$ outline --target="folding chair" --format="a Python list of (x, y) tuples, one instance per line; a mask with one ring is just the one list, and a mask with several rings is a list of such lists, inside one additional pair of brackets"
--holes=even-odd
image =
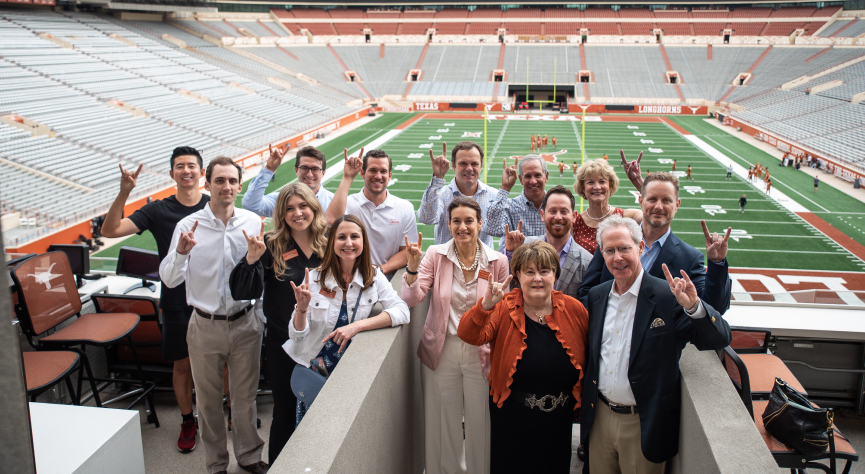
[[(135, 350), (131, 335), (139, 323), (139, 316), (131, 313), (99, 313), (81, 314), (81, 302), (67, 256), (64, 252), (55, 251), (32, 257), (15, 266), (11, 273), (17, 294), (16, 314), (19, 318), (20, 326), (32, 347), (37, 350), (65, 349), (74, 351), (80, 356), (97, 406), (102, 406), (95, 382), (103, 382), (140, 385), (142, 389), (141, 393), (127, 408), (131, 408), (140, 401), (144, 399), (148, 422), (159, 426), (151, 394), (156, 385), (146, 380)], [(98, 378), (94, 376), (84, 348), (88, 345), (106, 348), (116, 344), (124, 339), (128, 341), (140, 378), (136, 380), (113, 378)], [(79, 371), (77, 394), (81, 394), (83, 377)]]
[(81, 368), (79, 353), (71, 351), (25, 351), (21, 353), (27, 394), (32, 402), (36, 402), (38, 396), (63, 381), (68, 389), (73, 405), (80, 405), (80, 393), (76, 394), (71, 378), (72, 372)]

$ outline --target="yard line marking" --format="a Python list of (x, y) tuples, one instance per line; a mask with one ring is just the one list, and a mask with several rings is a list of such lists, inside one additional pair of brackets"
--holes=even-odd
[(504, 125), (494, 145), (492, 152), (487, 156), (484, 173), (484, 176), (486, 176), (489, 169), (490, 164), (497, 155), (498, 149), (504, 137), (510, 121), (505, 121)]

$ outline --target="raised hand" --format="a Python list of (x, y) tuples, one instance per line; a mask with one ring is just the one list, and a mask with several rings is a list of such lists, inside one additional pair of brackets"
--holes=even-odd
[(447, 153), (446, 142), (443, 142), (443, 148), (442, 155), (435, 157), (433, 152), (431, 149), (429, 150), (432, 167), (433, 175), (438, 178), (444, 178), (449, 168), (450, 163), (447, 159)]
[(729, 226), (723, 238), (720, 237), (718, 233), (710, 234), (710, 233), (705, 220), (701, 220), (704, 236), (706, 240), (706, 248), (707, 258), (714, 263), (722, 262), (726, 257), (728, 250), (728, 241), (731, 234), (732, 228)]
[(294, 282), (290, 281), (291, 286), (294, 292), (297, 304), (297, 310), (301, 312), (305, 312), (309, 305), (311, 298), (311, 294), (309, 284), (309, 269), (305, 268), (305, 276), (304, 283), (297, 287)]
[(276, 172), (278, 168), (281, 164), (286, 152), (286, 147), (277, 147), (275, 150), (269, 143), (269, 150), (270, 154), (265, 165), (265, 168), (272, 172)]
[(418, 236), (417, 243), (410, 243), (407, 236), (405, 236), (407, 263), (407, 269), (412, 272), (417, 272), (421, 261), (422, 255), (421, 247), (422, 245), (422, 233), (418, 231)]
[(502, 184), (501, 188), (509, 192), (516, 183), (518, 174), (517, 170), (518, 166), (518, 158), (514, 158), (514, 166), (507, 166), (507, 160), (503, 158), (503, 165)]
[(196, 244), (194, 237), (194, 231), (197, 229), (198, 221), (196, 220), (189, 232), (181, 232), (177, 247), (177, 252), (182, 255), (188, 255), (189, 253)]
[(498, 283), (493, 280), (493, 277), (491, 273), (488, 280), (488, 285), (484, 296), (481, 302), (482, 308), (486, 311), (490, 311), (502, 300), (504, 295), (507, 290), (508, 286), (512, 279), (512, 275), (508, 275), (508, 276), (503, 283)]
[(121, 180), (120, 187), (122, 192), (128, 193), (132, 191), (136, 185), (136, 182), (139, 174), (143, 168), (143, 164), (140, 164), (138, 168), (134, 173), (127, 171), (120, 165), (119, 165), (121, 173)]
[(361, 148), (359, 155), (354, 157), (349, 157), (348, 154), (347, 149), (344, 149), (344, 176), (351, 178), (353, 180), (360, 172), (362, 168), (362, 160), (364, 149), (365, 148)]
[(523, 224), (521, 219), (518, 223), (517, 229), (511, 232), (508, 224), (505, 224), (505, 247), (507, 251), (512, 252), (516, 250), (516, 248), (523, 244), (525, 241), (525, 237), (522, 233)]
[(662, 269), (668, 282), (671, 291), (681, 306), (686, 309), (690, 309), (695, 305), (699, 298), (695, 286), (687, 274), (684, 270), (680, 270), (682, 278), (673, 278), (666, 264), (662, 264)]
[(247, 263), (251, 265), (258, 261), (265, 252), (266, 248), (263, 238), (265, 231), (265, 222), (262, 220), (260, 234), (249, 237), (245, 230), (242, 230), (248, 244), (248, 252), (246, 257)]
[(624, 152), (620, 148), (620, 153), (623, 167), (630, 181), (637, 189), (641, 189), (643, 181), (640, 168), (640, 162), (643, 154), (642, 150), (636, 160), (629, 163), (626, 158)]

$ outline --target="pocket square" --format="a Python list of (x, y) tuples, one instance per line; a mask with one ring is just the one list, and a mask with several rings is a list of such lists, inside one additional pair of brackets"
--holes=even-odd
[(650, 327), (651, 328), (655, 328), (663, 326), (665, 326), (665, 322), (660, 318), (656, 318), (652, 323)]

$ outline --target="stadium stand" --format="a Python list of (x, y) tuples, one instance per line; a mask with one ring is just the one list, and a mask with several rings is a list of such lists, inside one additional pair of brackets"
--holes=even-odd
[(378, 45), (347, 45), (333, 47), (348, 68), (355, 71), (360, 75), (367, 90), (375, 97), (387, 95), (401, 94), (405, 87), (404, 82), (409, 70), (415, 66), (423, 49), (421, 45), (402, 45), (388, 46), (388, 51), (385, 58), (380, 58)]
[(653, 34), (654, 23), (648, 22), (622, 22), (621, 25), (623, 34), (628, 35), (649, 35)]
[[(768, 24), (763, 22), (758, 23), (752, 22), (747, 23), (737, 22), (732, 22), (732, 29), (734, 34), (740, 36), (756, 36), (760, 34), (764, 27)], [(734, 15), (736, 12), (734, 10)]]
[(683, 23), (679, 22), (675, 23), (670, 23), (658, 22), (657, 27), (661, 29), (664, 35), (690, 35), (691, 31), (692, 23)]
[(793, 89), (802, 92), (809, 88), (812, 88), (838, 80), (842, 81), (842, 85), (822, 91), (813, 93), (823, 96), (843, 100), (850, 100), (856, 94), (865, 91), (865, 62), (860, 62), (820, 77), (811, 82), (805, 83)]
[(726, 23), (704, 22), (695, 22), (694, 25), (696, 35), (701, 35), (717, 36), (721, 34), (725, 28)]
[(746, 71), (762, 53), (765, 48), (728, 46), (720, 45), (713, 46), (712, 60), (707, 60), (706, 46), (684, 46), (666, 45), (667, 54), (673, 69), (679, 72), (682, 77), (681, 89), (686, 99), (693, 99), (704, 98), (708, 100), (718, 100), (728, 89), (736, 74)]

